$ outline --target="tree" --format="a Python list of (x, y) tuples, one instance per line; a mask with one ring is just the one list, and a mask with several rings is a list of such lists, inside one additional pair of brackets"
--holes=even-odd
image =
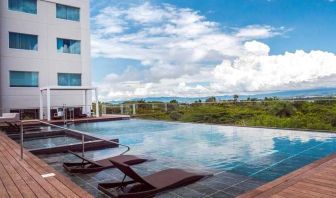
[(168, 103), (172, 103), (177, 104), (178, 102), (178, 101), (174, 99), (172, 100)]
[(240, 96), (236, 94), (232, 96), (234, 97), (233, 98), (235, 102), (237, 102), (239, 97)]
[(208, 103), (213, 103), (217, 101), (216, 99), (217, 98), (213, 96), (208, 98), (204, 101)]
[(193, 103), (201, 103), (203, 102), (199, 99), (200, 100), (197, 100)]

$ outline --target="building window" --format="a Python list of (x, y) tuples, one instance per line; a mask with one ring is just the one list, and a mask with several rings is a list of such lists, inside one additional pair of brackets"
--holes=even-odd
[(70, 20), (75, 21), (80, 21), (80, 9), (75, 7), (68, 6), (59, 4), (56, 4), (56, 17), (62, 19)]
[(65, 39), (57, 38), (57, 51), (60, 53), (80, 54), (81, 52), (81, 50), (80, 41), (76, 40)]
[(9, 48), (18, 49), (30, 50), (34, 50), (37, 51), (38, 49), (38, 36), (36, 35), (25, 34), (19, 33), (9, 32)]
[(81, 86), (81, 74), (71, 73), (58, 73), (58, 86)]
[(37, 0), (8, 0), (8, 9), (10, 10), (23, 12), (33, 14), (37, 14)]
[(38, 87), (39, 82), (38, 77), (38, 72), (34, 72), (18, 71), (10, 71), (10, 87)]

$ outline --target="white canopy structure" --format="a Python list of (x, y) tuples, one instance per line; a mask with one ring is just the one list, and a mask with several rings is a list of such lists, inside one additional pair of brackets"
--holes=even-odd
[(98, 95), (98, 91), (97, 87), (74, 86), (73, 87), (57, 86), (56, 86), (49, 86), (51, 87), (46, 87), (40, 88), (40, 105), (39, 116), (42, 121), (43, 117), (43, 92), (46, 91), (47, 99), (47, 120), (50, 121), (51, 119), (51, 111), (50, 113), (51, 107), (51, 91), (81, 91), (81, 90), (85, 92), (84, 102), (85, 106), (84, 107), (85, 112), (88, 112), (88, 91), (93, 90), (95, 91), (96, 112), (96, 117), (99, 117), (99, 112)]

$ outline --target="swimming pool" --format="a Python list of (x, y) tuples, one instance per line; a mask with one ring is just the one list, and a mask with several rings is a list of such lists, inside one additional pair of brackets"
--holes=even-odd
[(212, 171), (216, 174), (226, 171), (250, 177), (263, 181), (270, 181), (288, 173), (336, 151), (336, 134), (326, 133), (294, 131), (287, 130), (252, 128), (214, 125), (181, 123), (132, 119), (130, 120), (88, 123), (83, 123), (70, 126), (72, 128), (88, 132), (106, 138), (118, 138), (121, 143), (131, 146), (131, 153), (138, 154), (147, 155), (157, 159), (171, 159), (182, 163), (193, 168), (198, 168)]

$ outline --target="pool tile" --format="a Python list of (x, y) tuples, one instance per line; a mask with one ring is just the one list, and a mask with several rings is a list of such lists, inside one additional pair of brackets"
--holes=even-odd
[(184, 198), (180, 196), (171, 192), (164, 192), (166, 193), (162, 193), (155, 196), (155, 198)]
[(236, 196), (229, 194), (226, 193), (221, 191), (218, 191), (218, 192), (211, 195), (210, 194), (210, 198), (232, 198), (236, 197)]
[(282, 174), (277, 172), (273, 172), (268, 170), (264, 170), (266, 171), (263, 171), (257, 174), (251, 176), (252, 178), (262, 181), (268, 182), (278, 178), (282, 176)]
[(223, 190), (222, 191), (228, 194), (232, 195), (237, 196), (244, 193), (248, 191), (248, 190), (236, 187), (230, 187), (230, 188)]
[(241, 166), (239, 166), (231, 170), (230, 171), (230, 172), (243, 175), (250, 175), (259, 171), (263, 169), (265, 167), (261, 166), (260, 166), (252, 164), (245, 164)]
[(221, 190), (229, 187), (230, 186), (223, 183), (219, 182), (215, 180), (208, 180), (210, 181), (205, 181), (199, 182), (203, 185), (217, 190)]
[(245, 182), (240, 183), (234, 186), (235, 187), (243, 190), (248, 191), (252, 189), (254, 189), (260, 186), (261, 184), (261, 182), (259, 183), (249, 181), (245, 181)]
[(208, 186), (203, 185), (199, 183), (196, 183), (186, 186), (191, 189), (201, 193), (204, 194), (211, 194), (217, 191), (217, 190)]
[[(236, 178), (220, 177), (216, 177), (215, 180), (216, 181), (220, 182), (229, 186), (231, 186), (235, 184), (239, 183), (246, 180), (248, 178), (243, 177), (245, 178)], [(248, 179), (250, 179), (249, 177)]]
[(205, 194), (206, 193), (201, 193), (197, 191), (187, 187), (180, 187), (182, 188), (178, 188), (172, 191), (171, 192), (178, 195), (182, 197), (189, 198), (200, 198), (204, 196)]

